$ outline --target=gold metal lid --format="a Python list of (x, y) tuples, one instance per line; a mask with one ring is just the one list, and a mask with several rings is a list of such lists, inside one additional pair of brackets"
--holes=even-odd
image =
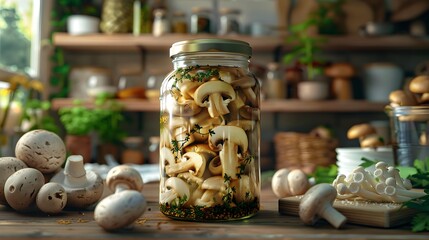
[(187, 40), (174, 43), (170, 49), (170, 57), (172, 58), (177, 55), (183, 53), (209, 52), (222, 52), (235, 53), (247, 56), (249, 59), (252, 54), (252, 49), (249, 43), (243, 41), (226, 39), (220, 39), (214, 38), (216, 39), (201, 39)]

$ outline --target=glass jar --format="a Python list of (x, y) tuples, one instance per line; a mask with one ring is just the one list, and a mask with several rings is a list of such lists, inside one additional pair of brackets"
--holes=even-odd
[(122, 152), (122, 156), (121, 159), (122, 159), (121, 163), (124, 164), (143, 164), (144, 162), (143, 144), (144, 140), (142, 137), (127, 137), (123, 140), (124, 148)]
[(267, 99), (285, 99), (286, 97), (286, 84), (284, 83), (282, 75), (280, 71), (280, 67), (278, 63), (272, 62), (267, 65), (268, 72), (267, 70), (266, 81), (266, 90), (266, 95)]
[(259, 212), (260, 201), (260, 85), (248, 68), (251, 51), (249, 44), (241, 41), (218, 39), (199, 39), (195, 40), (176, 42), (169, 51), (175, 69), (164, 79), (161, 87), (160, 144), (160, 166), (161, 170), (160, 187), (160, 209), (163, 214), (174, 219), (197, 221), (219, 221), (245, 219)]
[(187, 33), (187, 24), (186, 15), (185, 13), (180, 11), (177, 11), (173, 13), (172, 20), (172, 32), (175, 33)]
[(211, 31), (211, 16), (210, 18), (211, 13), (210, 9), (209, 9), (197, 7), (192, 9), (190, 31), (192, 34), (203, 33), (210, 33)]
[(429, 129), (428, 125), (429, 117), (429, 106), (402, 106), (398, 107), (394, 107), (391, 115), (393, 118), (393, 137), (395, 138), (392, 145), (395, 152), (396, 164), (402, 166), (413, 166), (416, 159), (422, 160), (429, 158)]
[(223, 8), (219, 10), (220, 16), (220, 24), (218, 33), (219, 35), (234, 34), (238, 34), (240, 30), (240, 27), (238, 19), (240, 14), (240, 10), (236, 9), (227, 8)]

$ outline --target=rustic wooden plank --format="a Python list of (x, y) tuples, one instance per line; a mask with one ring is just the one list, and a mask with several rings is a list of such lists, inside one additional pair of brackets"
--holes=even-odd
[[(357, 224), (378, 227), (390, 228), (409, 223), (409, 219), (417, 212), (415, 210), (401, 207), (401, 204), (389, 203), (378, 203), (355, 200), (336, 200), (333, 205), (333, 206), (347, 218), (347, 222)], [(298, 216), (300, 200), (302, 196), (295, 196), (291, 197), (287, 197), (279, 200), (279, 213)]]
[[(49, 216), (42, 214), (20, 214), (6, 207), (0, 208), (0, 238), (29, 239), (57, 239), (61, 238), (72, 239), (121, 239), (152, 238), (175, 239), (208, 238), (225, 239), (229, 238), (240, 239), (269, 238), (294, 239), (332, 239), (336, 238), (345, 239), (427, 239), (429, 235), (425, 233), (412, 233), (407, 226), (392, 229), (372, 228), (357, 225), (347, 224), (343, 229), (337, 230), (324, 221), (320, 221), (313, 227), (306, 226), (295, 216), (281, 215), (278, 210), (278, 202), (268, 185), (263, 190), (261, 211), (255, 216), (246, 220), (227, 222), (214, 222), (210, 223), (192, 222), (172, 220), (164, 216), (158, 209), (158, 183), (145, 184), (143, 192), (149, 202), (148, 209), (136, 223), (132, 229), (126, 229), (113, 233), (106, 232), (99, 227), (93, 219), (93, 211), (66, 211), (62, 214), (57, 216)], [(69, 224), (59, 224), (59, 220), (71, 223)]]

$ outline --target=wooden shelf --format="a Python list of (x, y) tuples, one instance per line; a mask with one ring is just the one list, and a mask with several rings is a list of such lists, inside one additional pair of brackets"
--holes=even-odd
[[(363, 100), (350, 100), (344, 101), (336, 100), (314, 101), (286, 100), (268, 100), (261, 103), (261, 110), (264, 112), (383, 112), (387, 103), (370, 102)], [(126, 111), (159, 112), (160, 105), (158, 101), (139, 100), (132, 99), (128, 100), (117, 100), (124, 105)], [(59, 98), (52, 100), (52, 108), (57, 111), (60, 108), (73, 106), (73, 99), (63, 98)], [(92, 101), (88, 101), (83, 104), (89, 107), (93, 107)]]
[[(70, 35), (66, 33), (55, 33), (53, 37), (53, 42), (55, 46), (76, 50), (107, 50), (134, 51), (138, 50), (153, 51), (167, 51), (174, 42), (185, 40), (203, 38), (213, 38), (213, 37), (234, 39), (248, 42), (255, 51), (270, 51), (280, 46), (287, 49), (291, 46), (286, 45), (285, 37), (279, 36), (272, 36), (254, 37), (246, 35), (235, 35), (221, 36), (206, 34), (199, 34), (195, 35), (185, 34), (171, 34), (159, 37), (155, 37), (150, 34), (146, 34), (138, 36), (134, 36), (131, 34), (121, 34), (109, 35), (103, 34), (81, 35)], [(422, 38), (414, 38), (407, 35), (399, 35), (376, 37), (367, 37), (348, 35), (346, 36), (335, 36), (323, 37), (327, 40), (323, 45), (323, 49), (328, 50), (429, 50), (429, 40)]]

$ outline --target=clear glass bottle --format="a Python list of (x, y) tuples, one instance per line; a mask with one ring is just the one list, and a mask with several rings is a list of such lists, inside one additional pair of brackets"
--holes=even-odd
[(249, 69), (249, 61), (252, 51), (250, 45), (241, 41), (218, 39), (199, 39), (174, 43), (169, 52), (175, 69), (166, 77), (161, 86), (160, 145), (160, 166), (161, 170), (160, 187), (160, 209), (163, 214), (174, 219), (197, 221), (220, 221), (242, 219), (250, 217), (257, 213), (260, 207), (260, 85)]

